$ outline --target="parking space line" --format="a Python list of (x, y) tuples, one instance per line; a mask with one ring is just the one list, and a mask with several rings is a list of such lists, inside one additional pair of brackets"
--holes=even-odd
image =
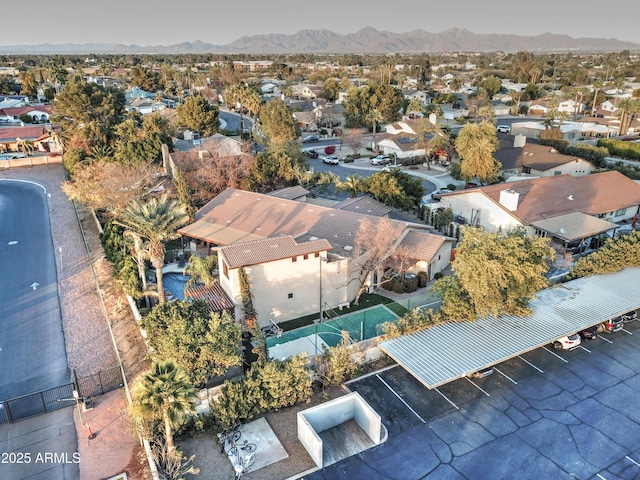
[(631, 332), (623, 328), (621, 330), (630, 335), (633, 335), (633, 332)]
[(529, 362), (527, 360), (520, 356), (517, 357), (541, 373), (545, 373), (541, 369)]
[(550, 350), (546, 347), (541, 347), (545, 350), (555, 356), (561, 360), (566, 363), (569, 363), (568, 360), (565, 359), (560, 356), (554, 352)]
[(465, 377), (469, 382), (473, 384), (476, 388), (482, 392), (487, 396), (490, 396), (490, 394), (488, 393), (479, 386), (469, 378), (467, 377)]
[(424, 424), (426, 424), (426, 421), (407, 403), (389, 384), (377, 374), (376, 373), (376, 377), (395, 395), (413, 414)]
[(625, 458), (626, 458), (631, 462), (637, 466), (639, 466), (640, 468), (640, 463), (637, 462), (628, 456), (625, 456)]
[(517, 385), (517, 381), (514, 380), (501, 371), (494, 367), (494, 371), (495, 370), (500, 374), (506, 378), (513, 383)]
[(589, 353), (591, 353), (591, 350), (588, 349), (581, 345), (579, 345), (579, 347)]
[(603, 480), (606, 480), (606, 478), (599, 474), (597, 474), (598, 477)]
[(441, 392), (440, 392), (438, 388), (434, 388), (434, 390), (438, 393), (454, 407), (457, 409), (459, 409), (460, 408), (447, 397)]
[(613, 343), (612, 341), (602, 336), (598, 335), (598, 339), (599, 338), (611, 344)]

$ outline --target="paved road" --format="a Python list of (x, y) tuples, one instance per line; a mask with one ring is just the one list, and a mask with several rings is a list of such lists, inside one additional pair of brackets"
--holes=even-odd
[(0, 186), (0, 252), (2, 274), (0, 278), (0, 372), (0, 401), (70, 382), (70, 374), (67, 365), (56, 276), (56, 259), (54, 253), (46, 195), (41, 187), (30, 183), (9, 181), (1, 181)]
[[(56, 260), (53, 248), (47, 198), (41, 187), (30, 183), (1, 180), (0, 186), (0, 300), (0, 401), (64, 384), (71, 380), (67, 364), (56, 278)], [(9, 425), (0, 425), (0, 479), (79, 479), (77, 441), (72, 406)]]
[(625, 331), (603, 335), (573, 351), (556, 353), (552, 348), (541, 348), (498, 365), (494, 374), (482, 379), (461, 379), (430, 391), (399, 366), (356, 381), (349, 386), (360, 393), (380, 415), (390, 434), (386, 443), (304, 477), (308, 480), (365, 478), (376, 479), (430, 480), (521, 479), (583, 479), (606, 480), (640, 478), (640, 412), (637, 408), (637, 400), (640, 395), (640, 322), (625, 324)]

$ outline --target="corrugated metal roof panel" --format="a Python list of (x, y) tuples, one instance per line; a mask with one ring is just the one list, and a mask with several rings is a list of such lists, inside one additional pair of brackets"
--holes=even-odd
[(481, 369), (508, 359), (552, 342), (556, 339), (573, 333), (640, 307), (640, 268), (634, 267), (616, 273), (578, 279), (543, 290), (531, 304), (533, 315), (523, 318), (514, 316), (486, 317), (473, 322), (450, 322), (395, 339), (380, 342), (380, 348), (429, 388), (433, 388)]

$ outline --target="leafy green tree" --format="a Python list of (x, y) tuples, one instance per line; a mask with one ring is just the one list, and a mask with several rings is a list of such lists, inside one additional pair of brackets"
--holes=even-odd
[(138, 64), (131, 69), (131, 85), (136, 86), (148, 92), (155, 92), (161, 89), (160, 78), (160, 74), (147, 68), (142, 67), (142, 65)]
[(114, 139), (113, 129), (122, 119), (124, 114), (125, 98), (123, 93), (120, 89), (104, 88), (93, 83), (85, 82), (81, 76), (74, 76), (56, 97), (56, 107), (53, 121), (62, 125), (67, 137), (71, 139), (71, 146), (82, 148), (88, 153), (94, 145), (104, 144), (109, 146)]
[(318, 366), (318, 372), (322, 383), (324, 387), (338, 386), (347, 380), (355, 377), (359, 369), (358, 362), (352, 358), (353, 351), (351, 346), (354, 342), (351, 339), (348, 331), (344, 330), (341, 333), (341, 341), (335, 346), (329, 348), (323, 345), (323, 352), (321, 356), (316, 356), (316, 362)]
[(175, 170), (175, 183), (178, 194), (178, 198), (184, 207), (189, 218), (189, 222), (191, 223), (195, 221), (196, 208), (194, 204), (192, 192), (182, 171), (178, 167)]
[(369, 177), (363, 181), (363, 191), (370, 194), (379, 201), (391, 207), (407, 210), (412, 206), (418, 204), (424, 194), (424, 189), (420, 180), (402, 171), (398, 168), (393, 168), (388, 171), (380, 171)]
[(134, 418), (140, 418), (147, 422), (158, 419), (162, 420), (164, 427), (165, 441), (170, 455), (176, 450), (173, 439), (173, 430), (181, 425), (189, 415), (195, 414), (194, 402), (196, 397), (195, 389), (189, 380), (184, 370), (178, 367), (173, 360), (167, 360), (163, 362), (154, 362), (150, 371), (146, 372), (140, 380), (133, 385), (132, 392), (133, 402), (130, 408), (130, 412)]
[(228, 369), (241, 364), (240, 351), (240, 327), (229, 314), (210, 312), (206, 303), (196, 300), (192, 302), (184, 301), (168, 302), (155, 306), (148, 315), (143, 317), (141, 324), (147, 334), (147, 339), (150, 349), (149, 357), (154, 361), (161, 361), (168, 358), (174, 358), (178, 366), (186, 371), (191, 382), (195, 385), (205, 384), (211, 377), (224, 375)]
[(461, 175), (465, 180), (469, 180), (475, 177), (481, 182), (488, 183), (496, 180), (501, 165), (493, 156), (499, 145), (494, 126), (489, 123), (484, 122), (480, 123), (468, 123), (461, 129), (455, 141), (455, 147), (461, 158)]
[(640, 232), (636, 231), (632, 231), (628, 234), (624, 234), (612, 239), (607, 240), (603, 247), (599, 250), (579, 259), (570, 271), (570, 278), (577, 278), (600, 274), (613, 273), (621, 270), (627, 267), (636, 267), (640, 266)]
[(469, 320), (490, 315), (507, 314), (521, 316), (530, 315), (529, 301), (536, 297), (537, 292), (549, 284), (544, 274), (548, 271), (550, 261), (554, 259), (554, 251), (549, 246), (550, 239), (527, 235), (523, 229), (518, 229), (505, 233), (489, 233), (477, 228), (469, 227), (464, 230), (462, 241), (458, 244), (456, 258), (452, 263), (454, 277), (448, 276), (436, 281), (432, 290), (442, 296), (441, 312), (453, 320)]
[(266, 148), (284, 151), (289, 149), (288, 145), (298, 140), (301, 133), (300, 126), (296, 120), (290, 108), (281, 99), (276, 99), (267, 103), (261, 108), (259, 117), (260, 125), (260, 130), (263, 136), (262, 141)]
[(158, 292), (159, 303), (164, 303), (166, 299), (163, 283), (163, 277), (162, 268), (164, 264), (165, 247), (164, 242), (178, 237), (177, 230), (188, 222), (188, 215), (184, 206), (177, 200), (164, 196), (159, 199), (153, 197), (145, 203), (137, 198), (126, 207), (116, 213), (116, 223), (135, 233), (148, 241), (149, 254), (151, 262), (155, 269)]
[(140, 126), (134, 118), (130, 118), (122, 122), (115, 128), (115, 132), (119, 139), (117, 143), (114, 155), (115, 160), (122, 164), (136, 164), (154, 162), (159, 162), (162, 157), (162, 145), (165, 144), (169, 146), (171, 152), (173, 143), (169, 133), (170, 129), (165, 119), (156, 114), (143, 117), (142, 124)]
[(36, 80), (35, 76), (32, 70), (27, 70), (25, 71), (20, 71), (19, 75), (21, 82), (21, 94), (32, 97), (35, 97), (37, 94), (37, 88), (38, 84)]
[(304, 161), (301, 156), (298, 148), (295, 143), (287, 143), (272, 147), (262, 152), (257, 155), (248, 176), (245, 180), (246, 188), (252, 191), (265, 192), (298, 184), (300, 178), (304, 177), (306, 169)]
[(380, 113), (378, 122), (386, 123), (395, 121), (399, 119), (401, 115), (404, 97), (399, 89), (387, 84), (374, 83), (361, 88), (352, 87), (347, 91), (347, 95), (343, 105), (345, 112), (345, 123), (348, 128), (369, 127), (373, 122), (374, 114), (372, 117), (372, 111), (375, 110)]
[(178, 123), (182, 126), (199, 133), (204, 136), (210, 136), (216, 133), (219, 128), (219, 110), (217, 106), (210, 104), (204, 97), (198, 96), (194, 96), (186, 99), (183, 104), (177, 106)]
[(499, 92), (501, 88), (501, 81), (497, 76), (491, 75), (480, 80), (476, 82), (476, 85), (479, 89), (482, 88), (485, 90), (489, 99), (493, 98), (493, 96)]
[(331, 102), (335, 101), (338, 97), (340, 86), (338, 81), (335, 77), (331, 77), (326, 79), (323, 85), (323, 89), (324, 95), (327, 101)]

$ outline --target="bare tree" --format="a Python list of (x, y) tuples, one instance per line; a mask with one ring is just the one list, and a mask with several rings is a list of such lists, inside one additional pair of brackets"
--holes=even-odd
[(352, 148), (354, 155), (358, 155), (358, 152), (363, 148), (364, 142), (364, 137), (361, 131), (356, 129), (351, 129), (344, 137), (344, 143), (348, 145)]
[(370, 287), (378, 286), (390, 280), (390, 278), (383, 279), (381, 274), (379, 281), (370, 285), (366, 282), (373, 280), (371, 274), (375, 271), (383, 270), (388, 267), (400, 272), (406, 268), (411, 261), (408, 250), (398, 246), (406, 233), (404, 224), (385, 218), (380, 218), (376, 220), (365, 218), (361, 223), (355, 237), (352, 267), (354, 272), (359, 272), (357, 276), (360, 286), (354, 302), (358, 304), (360, 296)]

